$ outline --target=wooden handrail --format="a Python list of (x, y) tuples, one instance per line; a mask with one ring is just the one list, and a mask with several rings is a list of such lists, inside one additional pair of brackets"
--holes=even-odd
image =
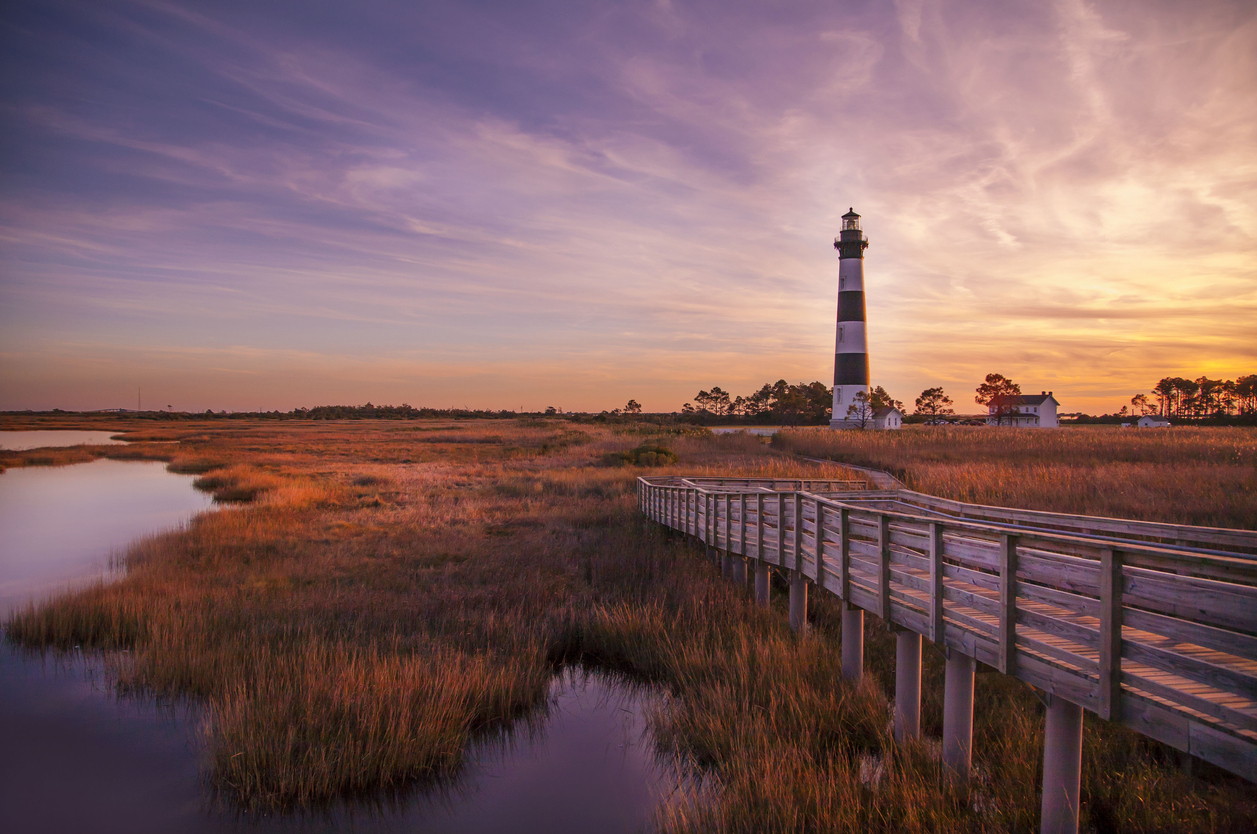
[[(962, 504), (907, 491), (831, 490), (841, 479), (744, 479), (639, 477), (639, 507), (656, 521), (692, 534), (710, 546), (805, 574), (821, 589), (898, 627), (919, 633), (939, 646), (972, 657), (1033, 686), (1257, 782), (1257, 557), (1257, 532), (1148, 523), (1029, 512)], [(1148, 540), (1173, 534), (1175, 543)]]

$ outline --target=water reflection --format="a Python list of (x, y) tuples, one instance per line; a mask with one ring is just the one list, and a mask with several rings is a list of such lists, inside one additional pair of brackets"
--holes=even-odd
[[(568, 669), (554, 679), (548, 710), (509, 734), (479, 746), (451, 786), (391, 797), (376, 807), (361, 803), (316, 814), (254, 817), (225, 812), (213, 803), (201, 772), (200, 715), (193, 705), (156, 703), (150, 697), (120, 698), (114, 693), (99, 655), (26, 654), (0, 640), (0, 829), (29, 832), (270, 832), (521, 832), (633, 832), (647, 826), (655, 809), (686, 785), (655, 756), (645, 719), (658, 694), (605, 677)], [(160, 463), (101, 461), (67, 467), (10, 470), (0, 475), (0, 592), (5, 610), (27, 598), (106, 571), (109, 555), (141, 535), (172, 527), (211, 505), (208, 497), (191, 489), (191, 477), (168, 474)]]
[(212, 506), (211, 497), (192, 488), (193, 476), (170, 474), (161, 462), (101, 461), (62, 467), (31, 467), (12, 469), (0, 474), (0, 619), (26, 600), (46, 596), (69, 585), (106, 573), (110, 554), (124, 549), (128, 543), (146, 534), (173, 528)]
[(121, 445), (126, 441), (110, 439), (118, 432), (73, 430), (25, 430), (21, 431), (0, 431), (0, 450), (21, 451), (39, 448), (54, 447), (65, 447), (79, 445)]
[(454, 785), (372, 807), (359, 804), (306, 815), (248, 816), (213, 808), (199, 768), (198, 713), (186, 705), (156, 704), (147, 698), (119, 698), (111, 692), (100, 659), (78, 655), (57, 659), (24, 656), (7, 646), (0, 649), (0, 805), (10, 830), (32, 833), (73, 831), (114, 832), (251, 832), (255, 834), (346, 831), (430, 834), (634, 832), (648, 828), (654, 810), (667, 801), (680, 801), (687, 785), (655, 755), (645, 721), (653, 696), (649, 690), (628, 687), (602, 676), (568, 672), (555, 679), (549, 714), (531, 729), (477, 751)]
[(39, 832), (149, 832), (196, 831), (204, 803), (195, 733), (187, 711), (160, 707), (149, 699), (120, 699), (113, 694), (99, 659), (77, 656), (65, 658), (29, 656), (6, 644), (0, 647), (0, 783), (0, 816), (5, 820), (4, 831)]
[(568, 669), (554, 680), (550, 708), (543, 724), (533, 733), (519, 733), (505, 744), (478, 754), (446, 808), (428, 799), (406, 815), (415, 821), (410, 830), (441, 834), (457, 832), (635, 832), (647, 826), (655, 809), (687, 789), (677, 773), (657, 757), (645, 718), (657, 696), (651, 689), (629, 685), (602, 675)]

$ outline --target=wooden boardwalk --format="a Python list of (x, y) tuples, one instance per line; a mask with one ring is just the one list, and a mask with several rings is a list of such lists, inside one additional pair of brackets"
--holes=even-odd
[(1257, 781), (1257, 533), (1046, 513), (970, 505), (903, 490), (869, 491), (855, 481), (640, 477), (640, 507), (651, 519), (694, 536), (713, 548), (802, 574), (817, 587), (890, 623), (1016, 677), (1040, 689), (1252, 781)]

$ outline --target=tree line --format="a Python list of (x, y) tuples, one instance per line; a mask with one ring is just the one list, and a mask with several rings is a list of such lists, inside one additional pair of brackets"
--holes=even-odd
[[(750, 396), (734, 396), (717, 386), (699, 391), (690, 403), (685, 403), (681, 410), (681, 418), (694, 422), (718, 421), (778, 423), (786, 425), (824, 425), (829, 423), (832, 410), (832, 388), (821, 382), (791, 384), (782, 379), (774, 383), (767, 383)], [(915, 411), (910, 414), (903, 402), (895, 398), (880, 385), (871, 388), (866, 396), (862, 391), (843, 417), (863, 428), (869, 424), (874, 414), (881, 408), (894, 407), (907, 417), (924, 423), (950, 422), (955, 416), (954, 401), (941, 386), (926, 389), (914, 400)], [(1019, 384), (999, 373), (991, 373), (975, 390), (975, 402), (988, 408), (998, 422), (1003, 422), (1017, 412), (1021, 390)]]
[(1257, 415), (1257, 374), (1249, 374), (1233, 380), (1211, 379), (1204, 375), (1194, 380), (1178, 377), (1167, 377), (1160, 380), (1150, 391), (1155, 402), (1145, 394), (1136, 394), (1131, 400), (1130, 413), (1185, 418), (1223, 417), (1237, 415)]
[(681, 409), (682, 416), (703, 419), (710, 418), (737, 417), (760, 418), (756, 421), (796, 424), (812, 424), (828, 421), (832, 400), (832, 389), (819, 381), (791, 384), (780, 378), (776, 383), (766, 383), (757, 391), (747, 396), (732, 396), (717, 385), (709, 390), (700, 390), (691, 403), (684, 403)]
[[(789, 425), (827, 425), (831, 419), (833, 390), (831, 386), (819, 381), (792, 384), (780, 378), (776, 383), (766, 383), (758, 390), (747, 396), (733, 395), (717, 386), (699, 391), (690, 402), (683, 404), (680, 412), (682, 419), (692, 422), (747, 422)], [(867, 401), (867, 407), (873, 411), (883, 407), (893, 406), (906, 413), (902, 402), (893, 398), (881, 385), (870, 389)]]
[[(689, 423), (740, 422), (791, 425), (827, 425), (831, 417), (832, 388), (821, 381), (790, 383), (781, 378), (746, 396), (735, 396), (717, 386), (701, 391), (677, 413), (650, 416), (652, 420), (678, 420)], [(1222, 418), (1230, 416), (1257, 417), (1257, 374), (1249, 374), (1233, 380), (1172, 377), (1163, 378), (1146, 394), (1137, 394), (1118, 414), (1104, 416), (1105, 421), (1143, 414), (1189, 419)], [(368, 404), (362, 405), (327, 405), (282, 412), (215, 412), (193, 413), (168, 411), (128, 412), (133, 418), (168, 420), (207, 419), (294, 419), (323, 420), (387, 419), (391, 420), (505, 418), (543, 415), (590, 419), (589, 415), (567, 414), (552, 406), (541, 412), (518, 412), (511, 410), (453, 409)], [(894, 407), (914, 422), (950, 422), (956, 415), (952, 398), (940, 387), (927, 388), (914, 400), (915, 411), (910, 415), (904, 405), (879, 385), (870, 389), (867, 399), (862, 401), (855, 416), (867, 419), (879, 408)], [(975, 402), (987, 408), (998, 422), (1015, 413), (1021, 386), (1001, 374), (989, 374), (976, 390)], [(643, 419), (642, 406), (632, 398), (623, 407), (591, 417), (595, 419)], [(56, 408), (52, 413), (68, 413)]]

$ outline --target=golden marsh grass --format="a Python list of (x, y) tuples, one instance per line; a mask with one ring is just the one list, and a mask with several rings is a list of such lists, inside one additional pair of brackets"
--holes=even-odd
[[(319, 803), (453, 775), (477, 734), (496, 731), (543, 704), (549, 678), (565, 662), (611, 669), (666, 687), (673, 697), (652, 720), (660, 746), (706, 775), (716, 787), (703, 802), (662, 808), (658, 827), (671, 831), (1033, 831), (1037, 821), (1043, 709), (1032, 693), (1018, 682), (993, 674), (978, 675), (974, 790), (963, 794), (944, 785), (932, 742), (897, 747), (889, 729), (894, 640), (873, 621), (867, 631), (867, 677), (858, 689), (840, 680), (838, 605), (814, 594), (811, 635), (800, 640), (786, 627), (782, 599), (764, 611), (722, 578), (695, 546), (640, 519), (633, 489), (637, 468), (606, 468), (596, 463), (651, 436), (638, 430), (537, 421), (187, 424), (143, 429), (151, 444), (128, 451), (169, 456), (173, 468), (215, 479), (208, 487), (253, 491), (253, 502), (199, 518), (186, 531), (148, 538), (130, 549), (126, 576), (20, 611), (8, 625), (9, 638), (30, 646), (129, 649), (109, 655), (122, 688), (197, 698), (207, 706), (208, 771), (212, 782), (247, 806), (266, 809)], [(1186, 776), (1172, 752), (1122, 729), (1087, 721), (1083, 814), (1089, 830), (1241, 831), (1257, 822), (1251, 786), (1205, 768)], [(833, 476), (834, 466), (805, 463), (752, 436), (666, 438), (681, 462), (650, 472), (784, 477)], [(912, 446), (800, 448), (808, 433), (788, 434), (785, 448), (893, 467), (916, 479)], [(941, 735), (942, 657), (927, 650), (922, 725), (928, 737)], [(1039, 453), (1042, 466), (1108, 466), (1101, 451), (1080, 452), (1064, 441)], [(980, 489), (990, 471), (955, 476), (991, 501), (1022, 488), (1013, 476)], [(967, 463), (939, 450), (930, 478)], [(1025, 462), (1002, 452), (990, 464), (1019, 472)], [(1173, 469), (1191, 463), (1189, 456), (1139, 464)], [(1195, 462), (1210, 464), (1207, 436)], [(1053, 500), (1069, 501), (1067, 484)]]
[(774, 448), (892, 471), (912, 489), (962, 501), (1028, 509), (1257, 530), (1257, 428), (1181, 427), (1169, 429), (1125, 429), (1099, 426), (1058, 429), (1032, 429), (949, 427), (912, 427), (896, 432), (864, 432), (806, 429), (783, 432), (774, 437)]

